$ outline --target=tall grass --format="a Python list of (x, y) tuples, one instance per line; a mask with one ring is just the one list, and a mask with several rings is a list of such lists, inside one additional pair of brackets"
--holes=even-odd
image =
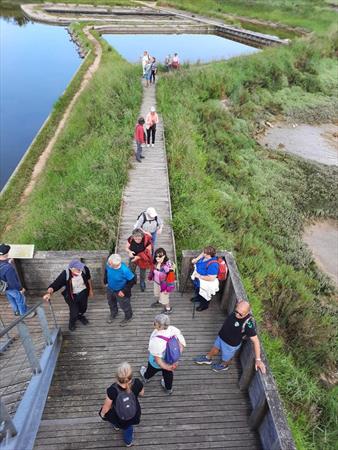
[[(337, 317), (332, 313), (334, 301), (333, 289), (328, 279), (317, 271), (310, 254), (302, 242), (301, 235), (304, 221), (314, 217), (337, 217), (338, 170), (308, 163), (283, 153), (273, 154), (258, 146), (252, 136), (254, 130), (263, 121), (281, 113), (287, 114), (294, 101), (294, 96), (289, 102), (287, 93), (298, 89), (299, 99), (311, 93), (313, 97), (307, 99), (308, 106), (320, 98), (331, 105), (335, 101), (334, 90), (328, 92), (327, 84), (333, 83), (330, 69), (334, 64), (334, 36), (330, 39), (300, 41), (288, 48), (271, 49), (252, 56), (190, 69), (163, 77), (158, 84), (159, 107), (164, 117), (173, 205), (173, 223), (178, 251), (189, 248), (197, 250), (209, 242), (234, 252), (250, 299), (264, 331), (264, 342), (272, 369), (287, 407), (290, 421), (299, 449), (332, 449), (334, 444), (334, 425), (337, 402), (330, 397), (333, 391), (324, 387), (319, 380), (331, 376), (337, 356)], [(324, 59), (328, 68), (326, 75), (317, 71)], [(226, 109), (220, 100), (225, 98), (231, 106)], [(281, 91), (285, 101), (281, 104), (280, 99)]]
[(38, 249), (94, 249), (111, 247), (115, 240), (118, 213), (121, 199), (121, 192), (127, 178), (128, 162), (131, 152), (132, 133), (141, 100), (141, 85), (139, 81), (139, 68), (126, 62), (106, 44), (102, 42), (104, 50), (101, 65), (88, 86), (76, 104), (70, 118), (49, 159), (45, 170), (32, 194), (22, 207), (16, 209), (12, 215), (15, 219), (12, 227), (1, 238), (6, 241), (21, 243), (34, 243)]

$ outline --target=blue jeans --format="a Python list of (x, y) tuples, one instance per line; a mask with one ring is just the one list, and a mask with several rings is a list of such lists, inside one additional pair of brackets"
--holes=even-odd
[(157, 229), (156, 231), (151, 233), (152, 239), (152, 255), (154, 255), (155, 249), (156, 251), (157, 235)]
[[(123, 435), (123, 439), (126, 445), (130, 444), (133, 440), (133, 425), (129, 425), (127, 428), (123, 429), (122, 428)], [(113, 424), (114, 426), (119, 427), (119, 425), (117, 424)]]
[(7, 289), (5, 293), (8, 300), (14, 312), (14, 313), (19, 312), (20, 316), (26, 313), (28, 308), (27, 308), (24, 295), (19, 291), (14, 289)]

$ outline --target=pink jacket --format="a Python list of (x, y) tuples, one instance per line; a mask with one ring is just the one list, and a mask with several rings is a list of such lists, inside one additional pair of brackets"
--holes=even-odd
[(155, 112), (153, 113), (149, 112), (146, 117), (146, 122), (145, 120), (146, 126), (146, 128), (150, 128), (152, 125), (157, 124), (159, 123), (159, 119), (157, 113)]

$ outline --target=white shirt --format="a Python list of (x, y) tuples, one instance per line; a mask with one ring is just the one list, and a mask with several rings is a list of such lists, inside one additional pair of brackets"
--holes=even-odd
[(173, 326), (169, 326), (166, 330), (159, 330), (155, 329), (152, 333), (150, 337), (148, 350), (151, 355), (161, 357), (166, 349), (167, 342), (163, 339), (157, 337), (158, 335), (170, 338), (170, 337), (176, 336), (181, 344), (185, 347), (186, 346), (186, 342), (184, 337), (179, 329)]
[(73, 293), (76, 294), (80, 293), (81, 292), (85, 289), (86, 289), (86, 286), (83, 279), (82, 275), (80, 275), (78, 276), (72, 277), (71, 281), (72, 283)]

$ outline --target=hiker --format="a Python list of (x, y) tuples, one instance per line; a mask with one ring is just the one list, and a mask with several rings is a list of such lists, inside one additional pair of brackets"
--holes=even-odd
[[(235, 307), (235, 311), (226, 318), (222, 327), (210, 351), (205, 355), (199, 356), (193, 359), (196, 364), (204, 364), (211, 365), (212, 370), (216, 372), (220, 372), (228, 370), (234, 356), (242, 344), (244, 338), (249, 337), (253, 345), (255, 357), (255, 368), (264, 374), (266, 370), (265, 366), (261, 359), (260, 352), (260, 344), (251, 312), (250, 304), (246, 301), (240, 299)], [(221, 352), (221, 361), (218, 363), (213, 363), (212, 358)]]
[(150, 61), (150, 57), (147, 51), (144, 51), (144, 53), (142, 57), (141, 56), (142, 70), (142, 74), (144, 77), (145, 71), (145, 67)]
[[(3, 243), (0, 246), (0, 270), (1, 292), (5, 293), (6, 296), (15, 316), (24, 315), (28, 310), (24, 294), (25, 290), (22, 285), (14, 266), (10, 261), (9, 256), (10, 246)], [(35, 316), (37, 312), (33, 312), (26, 317), (31, 318)]]
[(153, 148), (155, 144), (156, 127), (159, 122), (159, 119), (154, 106), (152, 106), (149, 113), (147, 114), (145, 122), (146, 126), (147, 142), (147, 147), (149, 147), (150, 145), (150, 136), (152, 141), (151, 145)]
[(217, 277), (219, 266), (216, 255), (216, 251), (214, 247), (210, 246), (204, 248), (203, 252), (191, 261), (194, 266), (194, 270), (191, 276), (195, 290), (195, 296), (190, 300), (200, 303), (196, 310), (200, 312), (204, 310), (208, 309), (212, 297), (219, 289), (219, 282)]
[(171, 70), (172, 58), (170, 54), (168, 54), (165, 59), (164, 62), (165, 67), (166, 71), (170, 71)]
[(104, 283), (107, 287), (107, 297), (110, 313), (107, 319), (107, 323), (111, 324), (118, 314), (118, 305), (124, 312), (124, 319), (120, 322), (120, 326), (123, 327), (127, 325), (132, 319), (133, 314), (130, 300), (131, 296), (131, 288), (136, 282), (136, 275), (123, 263), (119, 254), (111, 254), (107, 261), (104, 278)]
[(153, 264), (153, 269), (149, 273), (148, 280), (153, 281), (154, 287), (154, 295), (157, 300), (151, 304), (151, 308), (152, 307), (162, 306), (164, 308), (162, 313), (169, 314), (171, 313), (173, 309), (170, 305), (169, 298), (169, 293), (175, 290), (175, 277), (173, 269), (173, 265), (169, 259), (166, 252), (164, 248), (159, 248), (155, 251)]
[(141, 229), (137, 228), (133, 230), (132, 235), (128, 239), (126, 245), (126, 250), (130, 258), (129, 263), (129, 267), (136, 277), (136, 267), (139, 267), (140, 271), (140, 287), (142, 292), (144, 292), (146, 288), (145, 280), (146, 274), (146, 269), (151, 268), (152, 264), (152, 241), (150, 233), (146, 233)]
[(43, 297), (44, 300), (49, 301), (53, 293), (64, 287), (62, 294), (69, 308), (69, 331), (75, 331), (76, 327), (76, 321), (79, 320), (83, 325), (87, 325), (89, 322), (85, 315), (88, 303), (88, 296), (93, 297), (93, 290), (90, 272), (89, 268), (84, 263), (77, 259), (73, 259), (68, 265), (68, 268), (62, 271), (58, 277), (51, 283), (47, 290), (47, 292)]
[(145, 143), (145, 139), (144, 126), (145, 121), (143, 117), (140, 117), (135, 127), (135, 132), (134, 136), (136, 143), (136, 159), (138, 162), (142, 162), (141, 159), (145, 157), (142, 154), (142, 147)]
[(180, 63), (180, 61), (177, 53), (175, 53), (172, 59), (171, 66), (171, 68), (176, 70), (179, 69)]
[(155, 84), (155, 82), (157, 71), (157, 64), (156, 59), (154, 56), (152, 59), (151, 66), (151, 70), (150, 83), (151, 83)]
[(140, 228), (145, 232), (150, 233), (152, 238), (152, 245), (153, 253), (155, 249), (157, 241), (157, 235), (161, 235), (163, 228), (163, 221), (156, 211), (154, 207), (148, 207), (147, 210), (140, 213), (134, 226), (134, 229)]
[(152, 65), (150, 59), (145, 66), (144, 69), (144, 73), (143, 78), (145, 78), (146, 82), (145, 87), (149, 87), (151, 77), (152, 69)]
[(148, 351), (149, 349), (148, 367), (143, 366), (139, 369), (144, 383), (147, 383), (157, 372), (162, 371), (162, 378), (160, 382), (161, 386), (168, 395), (171, 395), (173, 391), (173, 371), (177, 368), (178, 360), (174, 363), (170, 364), (165, 361), (165, 355), (167, 348), (167, 340), (175, 335), (177, 339), (179, 347), (179, 352), (181, 355), (186, 344), (184, 337), (179, 329), (170, 325), (170, 319), (168, 315), (164, 314), (160, 314), (154, 317), (154, 328), (155, 328), (150, 337)]
[(124, 362), (118, 366), (116, 374), (116, 381), (107, 390), (107, 395), (104, 403), (99, 413), (102, 418), (110, 422), (115, 430), (122, 429), (124, 442), (127, 448), (133, 446), (134, 432), (134, 425), (140, 424), (141, 412), (141, 408), (138, 397), (144, 395), (144, 389), (142, 381), (137, 378), (133, 378), (132, 369), (129, 363)]

